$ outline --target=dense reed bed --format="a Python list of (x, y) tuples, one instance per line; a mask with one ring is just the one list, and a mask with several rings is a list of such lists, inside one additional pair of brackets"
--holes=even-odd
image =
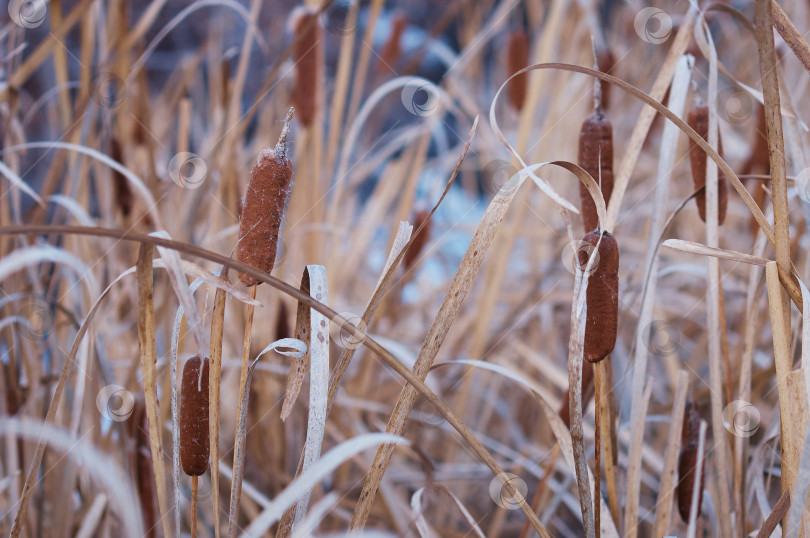
[(345, 1), (10, 0), (0, 19), (0, 533), (14, 537), (245, 536), (628, 536), (803, 536), (809, 533), (810, 431), (810, 317), (805, 309), (810, 268), (810, 134), (808, 114), (810, 5), (797, 0), (738, 3), (578, 3), (561, 0)]

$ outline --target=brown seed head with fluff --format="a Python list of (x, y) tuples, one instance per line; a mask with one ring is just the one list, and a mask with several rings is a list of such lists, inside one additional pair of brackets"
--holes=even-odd
[[(251, 172), (251, 177), (242, 206), (238, 244), (236, 250), (236, 256), (238, 260), (268, 273), (272, 272), (275, 262), (279, 233), (293, 173), (292, 164), (287, 154), (286, 138), (292, 115), (292, 108), (289, 113), (279, 142), (274, 149), (265, 149), (259, 154)], [(251, 276), (240, 272), (239, 279), (248, 286), (256, 285), (260, 282)]]
[(318, 12), (307, 9), (296, 10), (292, 24), (295, 36), (295, 43), (293, 53), (293, 59), (295, 66), (295, 80), (292, 98), (300, 123), (306, 127), (310, 126), (315, 117), (317, 109), (318, 94), (321, 86), (321, 71), (323, 67), (323, 29), (318, 20)]
[[(593, 363), (602, 360), (612, 352), (616, 342), (618, 319), (618, 287), (619, 249), (616, 239), (606, 231), (601, 237), (598, 229), (587, 234), (583, 239), (583, 243), (595, 248), (598, 242), (598, 257), (594, 261), (588, 281), (586, 293), (586, 303), (587, 307), (584, 343), (584, 359)], [(589, 255), (593, 249), (582, 248), (578, 252), (580, 267), (584, 270), (587, 266)]]
[(701, 510), (703, 475), (705, 471), (701, 468), (701, 476), (696, 480), (695, 471), (698, 460), (702, 456), (698, 454), (699, 446), (700, 417), (696, 405), (690, 398), (686, 402), (683, 422), (681, 448), (678, 465), (678, 477), (677, 496), (679, 513), (684, 522), (688, 522), (690, 513), (695, 482), (700, 490), (697, 508), (697, 515), (700, 516)]
[[(606, 203), (610, 200), (613, 188), (613, 150), (612, 123), (599, 113), (595, 113), (588, 117), (583, 123), (580, 131), (578, 159), (579, 165), (591, 175), (598, 184), (601, 180), (601, 191)], [(598, 217), (595, 204), (586, 186), (581, 181), (579, 185), (580, 190), (581, 210), (585, 232), (587, 233), (599, 227)]]
[[(519, 71), (529, 66), (530, 42), (528, 34), (523, 29), (515, 29), (509, 35), (507, 49), (507, 68), (510, 76)], [(520, 111), (526, 98), (527, 90), (528, 78), (526, 73), (516, 77), (510, 81), (507, 87), (509, 104), (516, 110)]]
[(180, 458), (182, 469), (187, 475), (194, 476), (202, 475), (208, 467), (209, 451), (209, 359), (203, 359), (198, 355), (186, 361), (183, 372), (181, 390), (180, 415)]
[[(706, 168), (708, 156), (694, 141), (689, 139), (689, 155), (694, 186), (696, 190), (706, 186)], [(687, 120), (688, 125), (698, 133), (703, 139), (708, 141), (709, 123), (709, 109), (706, 105), (696, 107), (689, 112)], [(727, 181), (724, 174), (718, 169), (718, 224), (722, 224), (725, 218), (728, 204), (728, 190)], [(695, 196), (700, 217), (705, 223), (706, 219), (706, 193), (704, 189)], [(718, 130), (718, 154), (723, 157), (722, 141)]]

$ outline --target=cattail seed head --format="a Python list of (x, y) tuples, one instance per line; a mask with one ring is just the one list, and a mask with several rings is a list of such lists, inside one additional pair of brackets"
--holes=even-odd
[(209, 359), (203, 359), (198, 355), (186, 361), (183, 372), (181, 390), (180, 415), (180, 459), (183, 470), (187, 475), (194, 476), (202, 475), (208, 467), (209, 451)]
[(298, 113), (299, 122), (307, 128), (314, 119), (317, 109), (318, 93), (321, 85), (320, 76), (323, 65), (323, 29), (318, 20), (318, 11), (302, 9), (296, 12), (292, 21), (295, 37), (293, 60), (295, 64), (295, 85), (292, 97), (293, 103)]
[(414, 231), (421, 226), (423, 222), (427, 221), (423, 229), (416, 237), (408, 249), (407, 249), (403, 258), (403, 264), (406, 271), (415, 263), (425, 246), (430, 241), (431, 221), (427, 220), (430, 214), (426, 209), (416, 214), (414, 220)]
[[(706, 186), (706, 168), (708, 156), (691, 138), (689, 144), (689, 155), (694, 185), (695, 190)], [(708, 140), (709, 122), (709, 109), (706, 105), (696, 107), (689, 112), (687, 120), (688, 125), (698, 133), (704, 140)], [(728, 190), (727, 181), (724, 174), (718, 169), (718, 223), (722, 224), (725, 218), (728, 204)], [(695, 195), (700, 218), (706, 222), (706, 195), (705, 190)], [(718, 131), (718, 153), (723, 156), (722, 142)]]
[[(529, 64), (530, 43), (528, 34), (523, 29), (516, 29), (509, 33), (507, 51), (507, 68), (510, 76), (522, 69), (526, 68)], [(507, 88), (508, 94), (508, 101), (515, 110), (521, 110), (526, 97), (528, 80), (527, 74), (524, 73), (510, 81)]]
[[(579, 150), (578, 157), (579, 165), (591, 175), (599, 184), (601, 180), (601, 191), (606, 203), (610, 200), (613, 188), (613, 152), (612, 123), (602, 115), (598, 113), (590, 116), (583, 122), (579, 137)], [(581, 208), (584, 227), (586, 233), (597, 228), (599, 224), (596, 206), (586, 186), (581, 181), (579, 185), (580, 190)]]
[[(287, 155), (286, 139), (292, 115), (292, 108), (289, 113), (279, 142), (274, 149), (265, 149), (259, 154), (251, 172), (251, 177), (241, 208), (239, 237), (236, 254), (238, 260), (268, 273), (272, 272), (275, 262), (279, 232), (288, 195), (293, 172), (291, 161)], [(251, 276), (240, 272), (239, 279), (248, 286), (256, 285), (260, 282)]]
[(698, 461), (702, 455), (698, 454), (699, 446), (700, 417), (696, 406), (690, 398), (686, 400), (682, 431), (681, 450), (679, 457), (678, 470), (679, 481), (677, 489), (678, 507), (680, 515), (684, 522), (688, 522), (690, 513), (694, 488), (698, 487), (700, 491), (698, 499), (697, 515), (701, 516), (702, 488), (704, 470), (701, 468), (701, 476), (696, 480), (695, 471)]
[[(597, 362), (608, 356), (612, 351), (616, 343), (618, 320), (618, 287), (619, 249), (616, 239), (608, 232), (602, 233), (600, 242), (600, 231), (596, 229), (585, 236), (583, 242), (595, 248), (598, 242), (598, 256), (588, 280), (586, 295), (586, 303), (587, 309), (584, 342), (584, 358), (590, 362)], [(584, 269), (588, 264), (589, 253), (582, 249), (578, 251), (579, 265)]]
[(406, 14), (400, 10), (396, 10), (392, 16), (390, 33), (388, 39), (384, 44), (379, 53), (379, 61), (377, 65), (377, 72), (383, 74), (394, 70), (401, 56), (401, 40), (403, 35), (409, 24), (409, 20)]

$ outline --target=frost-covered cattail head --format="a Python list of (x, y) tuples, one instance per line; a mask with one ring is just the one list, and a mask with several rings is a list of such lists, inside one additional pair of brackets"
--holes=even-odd
[[(236, 256), (238, 260), (268, 273), (272, 272), (275, 262), (280, 228), (293, 174), (292, 163), (287, 154), (287, 137), (294, 109), (290, 109), (279, 141), (274, 149), (265, 149), (259, 154), (251, 172), (251, 178), (242, 205), (238, 244), (236, 250)], [(258, 280), (244, 273), (240, 273), (239, 277), (242, 282), (249, 286), (258, 284)]]
[(186, 361), (183, 372), (181, 390), (180, 413), (179, 419), (180, 425), (180, 458), (182, 469), (187, 475), (194, 476), (202, 475), (208, 467), (209, 451), (209, 359), (203, 359), (198, 355)]
[[(616, 343), (618, 323), (618, 284), (619, 250), (616, 239), (608, 232), (602, 233), (597, 229), (585, 235), (583, 242), (595, 248), (598, 244), (598, 256), (594, 261), (587, 284), (586, 295), (586, 304), (587, 308), (584, 341), (584, 358), (590, 362), (597, 362), (608, 356), (612, 351)], [(578, 252), (579, 262), (583, 270), (587, 265), (589, 256), (587, 251), (592, 249), (582, 249)]]
[[(598, 112), (585, 119), (580, 130), (578, 156), (579, 165), (591, 175), (601, 185), (601, 191), (606, 203), (610, 200), (613, 188), (613, 152), (612, 123)], [(580, 188), (581, 210), (585, 232), (590, 232), (599, 226), (596, 206), (586, 186), (580, 181)]]

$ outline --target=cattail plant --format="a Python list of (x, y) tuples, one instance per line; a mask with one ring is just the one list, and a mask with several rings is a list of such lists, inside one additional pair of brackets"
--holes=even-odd
[(190, 476), (198, 476), (204, 474), (208, 466), (209, 450), (209, 362), (207, 358), (203, 359), (198, 355), (186, 361), (183, 372), (181, 390), (180, 415), (180, 460), (183, 471)]
[[(266, 149), (259, 154), (251, 172), (251, 178), (242, 205), (238, 243), (236, 251), (237, 259), (267, 273), (271, 272), (275, 263), (279, 232), (293, 174), (292, 164), (287, 152), (287, 139), (293, 112), (292, 107), (288, 114), (279, 140), (274, 149)], [(244, 273), (239, 273), (240, 280), (249, 287), (259, 284), (258, 280)]]
[(414, 230), (418, 229), (426, 220), (427, 222), (421, 232), (415, 238), (413, 242), (406, 251), (403, 258), (403, 265), (406, 270), (413, 266), (430, 238), (431, 225), (431, 221), (427, 220), (430, 213), (426, 210), (422, 210), (415, 215), (414, 220)]
[[(582, 397), (582, 401), (585, 402), (593, 387), (594, 369), (593, 365), (589, 362), (583, 362), (582, 375), (582, 381), (580, 390)], [(563, 400), (558, 413), (566, 426), (570, 428), (570, 386), (567, 395)]]
[[(608, 356), (615, 346), (618, 324), (618, 284), (619, 250), (616, 239), (608, 232), (601, 232), (597, 229), (585, 235), (582, 242), (594, 248), (598, 245), (597, 258), (594, 262), (588, 281), (586, 293), (586, 303), (587, 309), (584, 342), (584, 358), (590, 362), (597, 362)], [(578, 254), (580, 266), (584, 269), (588, 262), (589, 254), (586, 249), (579, 249)]]
[[(609, 47), (599, 47), (596, 52), (596, 62), (598, 70), (607, 74), (613, 74), (613, 70), (615, 63), (615, 57)], [(601, 109), (608, 109), (610, 102), (610, 97), (611, 85), (602, 81), (599, 101)]]
[(700, 418), (696, 404), (689, 398), (686, 402), (683, 422), (681, 448), (678, 465), (678, 471), (679, 481), (677, 489), (678, 508), (680, 515), (684, 522), (689, 522), (693, 493), (695, 487), (699, 488), (699, 493), (697, 505), (697, 515), (700, 516), (701, 511), (703, 472), (699, 478), (694, 475), (698, 460), (702, 455), (698, 453), (699, 447)]
[(379, 61), (377, 64), (377, 72), (381, 74), (394, 70), (401, 56), (401, 43), (402, 37), (409, 24), (409, 20), (406, 14), (400, 10), (395, 10), (391, 20), (391, 29), (388, 39), (380, 50), (379, 55)]
[[(529, 63), (530, 43), (528, 34), (522, 29), (516, 29), (509, 33), (507, 51), (507, 68), (510, 76), (515, 73), (527, 67)], [(509, 84), (507, 88), (508, 94), (508, 101), (515, 110), (521, 110), (526, 97), (528, 80), (527, 74), (525, 73), (514, 78)]]
[(311, 125), (316, 115), (318, 94), (321, 85), (320, 76), (323, 61), (322, 54), (323, 29), (318, 20), (318, 12), (306, 9), (296, 10), (292, 23), (295, 42), (293, 54), (293, 60), (295, 64), (295, 80), (292, 98), (294, 107), (298, 112), (298, 119), (305, 128)]
[(136, 486), (143, 516), (144, 529), (146, 529), (146, 537), (151, 538), (155, 536), (158, 519), (157, 514), (155, 485), (153, 479), (154, 475), (153, 471), (147, 420), (146, 405), (143, 397), (136, 397), (132, 413), (128, 422), (130, 426), (130, 435), (132, 442), (132, 458), (134, 473), (134, 482)]
[[(612, 123), (604, 117), (597, 105), (597, 110), (584, 121), (581, 127), (579, 138), (578, 161), (580, 166), (590, 174), (600, 185), (601, 191), (606, 203), (610, 200), (613, 188), (613, 150)], [(580, 190), (581, 210), (585, 232), (590, 232), (599, 226), (596, 206), (589, 192), (584, 184), (580, 182)]]
[[(690, 138), (689, 145), (689, 156), (695, 190), (705, 187), (706, 181), (707, 154)], [(690, 127), (696, 131), (704, 140), (708, 140), (709, 122), (709, 111), (706, 105), (696, 107), (689, 112), (687, 120)], [(728, 202), (728, 192), (727, 181), (724, 175), (718, 169), (718, 223), (722, 224), (725, 218)], [(706, 219), (706, 194), (704, 189), (695, 196), (700, 217), (705, 223)], [(718, 153), (723, 157), (722, 142), (718, 133)]]

